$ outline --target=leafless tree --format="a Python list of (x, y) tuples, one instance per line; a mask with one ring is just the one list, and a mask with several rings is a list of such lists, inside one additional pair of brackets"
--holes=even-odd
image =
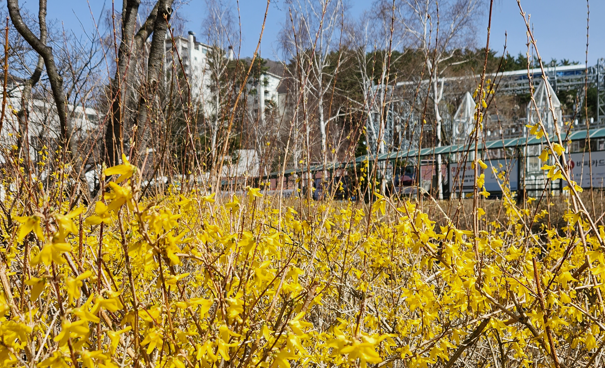
[[(8, 0), (7, 4), (11, 20), (14, 26), (20, 34), (39, 55), (46, 67), (58, 112), (61, 126), (62, 137), (62, 143), (66, 149), (70, 143), (74, 143), (71, 139), (72, 129), (65, 110), (67, 105), (65, 95), (63, 89), (63, 79), (59, 74), (54, 59), (52, 48), (46, 45), (47, 30), (46, 21), (46, 0), (40, 0), (39, 7), (39, 17), (40, 37), (36, 36), (22, 19), (18, 0)], [(31, 86), (37, 82), (42, 71), (38, 66), (40, 62), (36, 66), (39, 72), (34, 71), (30, 83), (29, 91), (31, 92)]]
[[(13, 25), (17, 31), (23, 38), (36, 52), (43, 61), (46, 71), (58, 117), (60, 129), (60, 141), (66, 157), (72, 157), (74, 160), (73, 171), (78, 178), (81, 184), (85, 183), (84, 168), (82, 157), (76, 153), (75, 140), (73, 136), (73, 126), (67, 114), (68, 101), (64, 89), (64, 81), (55, 62), (55, 55), (52, 47), (47, 44), (47, 35), (46, 12), (47, 4), (46, 0), (39, 0), (39, 15), (38, 19), (40, 32), (39, 36), (35, 35), (29, 26), (25, 23), (21, 14), (21, 9), (18, 0), (8, 0), (7, 5), (10, 17)], [(40, 62), (39, 60), (29, 82), (29, 91), (39, 77), (37, 72)], [(88, 185), (80, 185), (80, 190), (87, 194), (88, 190)]]
[[(13, 101), (12, 107), (17, 110), (17, 126), (10, 131), (16, 134), (20, 158), (27, 160), (45, 145), (52, 147), (56, 144), (55, 138), (61, 138), (60, 132), (54, 134), (57, 113), (53, 103), (52, 91), (44, 72), (44, 59), (33, 50), (13, 27), (9, 27), (8, 40), (3, 40), (2, 44), (8, 41), (7, 67), (10, 71), (7, 76), (11, 82), (8, 86), (7, 97)], [(75, 109), (88, 104), (101, 83), (99, 65), (102, 60), (99, 56), (99, 44), (95, 35), (85, 35), (86, 40), (51, 24), (47, 25), (45, 8), (40, 8), (37, 20), (27, 12), (23, 12), (22, 18), (30, 29), (37, 30), (42, 42), (53, 47), (58, 71), (62, 77), (67, 103), (67, 115), (70, 120), (75, 119)], [(80, 127), (74, 126), (74, 134), (77, 142), (79, 140), (78, 131)], [(39, 145), (29, 150), (28, 146), (36, 140)], [(0, 17), (6, 13), (0, 9)]]
[[(357, 27), (353, 28), (351, 36), (354, 41), (356, 62), (359, 72), (359, 81), (363, 97), (360, 108), (366, 118), (366, 141), (372, 154), (383, 154), (393, 149), (391, 140), (387, 139), (387, 135), (392, 133), (393, 127), (387, 127), (389, 121), (393, 124), (392, 117), (388, 116), (388, 108), (395, 104), (397, 97), (392, 86), (396, 81), (392, 80), (391, 71), (397, 60), (393, 55), (393, 51), (402, 49), (406, 33), (405, 28), (396, 19), (396, 10), (393, 3), (385, 1), (379, 1), (374, 3), (371, 11), (364, 14)], [(385, 190), (386, 165), (381, 162), (381, 191)]]
[[(143, 131), (141, 125), (147, 121), (147, 110), (154, 98), (152, 86), (157, 85), (164, 54), (164, 40), (172, 9), (172, 0), (158, 0), (143, 23), (139, 27), (137, 21), (141, 4), (140, 0), (124, 0), (120, 17), (121, 27), (114, 34), (117, 61), (114, 77), (111, 82), (110, 91), (111, 114), (109, 118), (105, 135), (105, 160), (110, 165), (117, 162), (120, 152), (124, 153), (124, 122), (132, 119), (139, 130)], [(136, 65), (139, 60), (138, 56), (143, 50), (144, 46), (151, 34), (157, 31), (157, 35), (152, 40), (148, 54), (147, 77), (139, 91), (130, 90), (135, 86)], [(130, 92), (135, 94), (142, 92), (138, 99), (129, 98)], [(137, 115), (128, 113), (128, 109), (137, 111)], [(112, 13), (112, 18), (115, 22), (117, 15)]]
[[(284, 27), (282, 31), (282, 41), (288, 58), (296, 60), (299, 65), (297, 73), (301, 89), (305, 122), (307, 153), (307, 162), (311, 162), (310, 150), (311, 128), (309, 124), (310, 118), (315, 117), (316, 124), (319, 129), (321, 145), (321, 157), (324, 167), (324, 178), (327, 177), (328, 151), (328, 125), (342, 115), (340, 109), (336, 106), (336, 114), (326, 110), (330, 94), (333, 90), (335, 78), (338, 74), (344, 62), (345, 54), (341, 52), (344, 38), (344, 19), (347, 9), (346, 2), (342, 0), (289, 0), (288, 5), (292, 19)], [(308, 111), (309, 96), (313, 96), (315, 110), (312, 117)], [(331, 72), (326, 71), (330, 66)]]
[(208, 55), (207, 69), (202, 72), (200, 101), (204, 107), (204, 111), (210, 143), (210, 158), (213, 165), (217, 161), (218, 134), (221, 122), (225, 120), (224, 114), (227, 110), (225, 106), (229, 99), (235, 80), (233, 76), (229, 76), (228, 64), (236, 59), (234, 47), (238, 39), (236, 31), (235, 17), (232, 5), (225, 0), (206, 0), (206, 15), (202, 22), (202, 30), (207, 42), (212, 47)]
[[(442, 113), (439, 108), (443, 97), (444, 81), (440, 78), (448, 66), (447, 62), (451, 59), (456, 48), (462, 46), (468, 46), (472, 41), (471, 36), (475, 26), (474, 22), (482, 8), (482, 0), (448, 0), (444, 1), (428, 0), (399, 0), (396, 5), (398, 12), (398, 20), (403, 26), (409, 37), (410, 42), (407, 46), (415, 48), (422, 51), (425, 61), (430, 81), (431, 99), (436, 122), (436, 147), (440, 147), (442, 143)], [(442, 156), (437, 154), (437, 182), (438, 198), (443, 200), (441, 165), (442, 167)]]
[(238, 36), (236, 18), (234, 11), (233, 3), (227, 0), (204, 0), (206, 9), (206, 14), (202, 21), (202, 32), (208, 44), (220, 47), (225, 50), (230, 46), (239, 49), (239, 44), (241, 41)]
[(164, 63), (164, 53), (166, 33), (168, 28), (168, 23), (172, 14), (172, 6), (173, 0), (159, 0), (157, 4), (158, 9), (158, 13), (155, 19), (152, 38), (149, 52), (147, 68), (147, 76), (143, 83), (138, 109), (138, 117), (136, 122), (138, 150), (142, 153), (145, 149), (147, 144), (146, 139), (148, 116), (150, 109), (159, 107), (157, 92), (159, 85), (164, 80), (160, 80)]
[[(18, 144), (20, 153), (23, 153), (22, 157), (28, 159), (29, 159), (29, 140), (27, 136), (26, 129), (29, 112), (29, 104), (32, 94), (32, 90), (39, 81), (44, 69), (44, 59), (39, 55), (33, 71), (25, 81), (22, 92), (21, 99), (21, 107), (17, 114), (19, 125)], [(39, 34), (41, 43), (46, 44), (47, 40), (46, 11), (46, 7), (42, 5), (39, 9), (38, 22), (39, 20)]]

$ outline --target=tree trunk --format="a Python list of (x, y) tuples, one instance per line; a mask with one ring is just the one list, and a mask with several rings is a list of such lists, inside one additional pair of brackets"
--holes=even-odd
[[(19, 129), (19, 133), (17, 143), (18, 149), (27, 163), (29, 160), (29, 139), (28, 135), (29, 103), (31, 99), (31, 93), (33, 88), (39, 80), (44, 67), (44, 61), (42, 57), (39, 57), (36, 67), (30, 78), (25, 83), (21, 99), (21, 107), (17, 114)], [(29, 171), (29, 165), (25, 165), (25, 169)], [(46, 37), (44, 36), (44, 43)]]
[[(67, 157), (75, 158), (73, 170), (78, 175), (85, 194), (89, 195), (81, 157), (75, 154), (75, 143), (73, 137), (73, 128), (66, 111), (67, 103), (63, 89), (63, 80), (58, 71), (54, 59), (52, 48), (48, 46), (32, 32), (24, 22), (20, 13), (20, 8), (18, 0), (8, 0), (7, 4), (11, 20), (15, 28), (30, 46), (43, 58), (49, 80), (51, 87), (60, 125), (61, 136), (60, 140)], [(46, 7), (46, 0), (40, 0), (39, 7), (41, 10), (41, 16), (39, 20), (45, 23), (40, 25), (41, 29), (46, 27), (45, 21)]]
[(123, 129), (122, 120), (123, 122), (122, 109), (124, 102), (122, 96), (122, 89), (129, 84), (131, 71), (128, 67), (128, 62), (130, 59), (133, 51), (131, 48), (134, 35), (134, 30), (140, 4), (140, 0), (125, 0), (123, 4), (122, 17), (121, 40), (118, 52), (118, 56), (116, 68), (116, 72), (111, 84), (111, 99), (112, 103), (111, 114), (108, 125), (105, 132), (105, 161), (108, 167), (116, 165), (119, 161), (120, 152), (123, 152), (123, 139), (122, 135)]
[(215, 106), (215, 116), (213, 124), (211, 128), (211, 162), (213, 167), (216, 163), (217, 155), (216, 156), (217, 142), (217, 136), (219, 124), (220, 102), (220, 88), (219, 83), (217, 78), (217, 87), (214, 100)]
[(120, 153), (124, 153), (123, 140), (123, 121), (126, 121), (124, 111), (127, 110), (123, 108), (128, 102), (124, 97), (129, 88), (132, 88), (135, 66), (137, 60), (136, 55), (146, 41), (153, 29), (157, 13), (158, 4), (157, 3), (143, 25), (139, 30), (135, 37), (135, 28), (140, 4), (140, 0), (125, 0), (123, 5), (121, 34), (122, 36), (118, 52), (118, 58), (116, 72), (111, 84), (111, 96), (112, 106), (110, 119), (105, 134), (105, 161), (108, 166), (112, 166), (118, 163), (119, 159)]
[(172, 7), (173, 0), (159, 0), (153, 30), (153, 34), (149, 53), (147, 77), (143, 87), (138, 109), (138, 115), (136, 123), (137, 131), (137, 141), (135, 144), (137, 151), (143, 154), (146, 148), (146, 140), (147, 132), (145, 127), (148, 117), (148, 111), (152, 106), (154, 100), (157, 95), (157, 88), (159, 83), (160, 71), (164, 62), (164, 52), (165, 38), (168, 27), (168, 23), (172, 12)]
[[(323, 164), (322, 177), (322, 183), (325, 183), (327, 178), (327, 157), (328, 153), (327, 144), (327, 139), (326, 124), (324, 119), (323, 98), (323, 92), (320, 92), (318, 100), (318, 106), (319, 124), (321, 135), (321, 144)], [(319, 88), (321, 91), (322, 87), (320, 84)]]
[[(68, 120), (66, 112), (66, 101), (63, 92), (63, 79), (59, 74), (55, 64), (52, 49), (39, 39), (32, 32), (23, 21), (20, 12), (20, 8), (18, 0), (8, 0), (7, 3), (11, 20), (16, 29), (19, 33), (34, 50), (43, 58), (49, 79), (59, 119), (61, 132), (61, 143), (67, 150), (73, 144), (72, 137), (72, 129), (71, 122)], [(46, 9), (46, 0), (40, 0), (40, 9)]]
[[(25, 160), (29, 161), (29, 138), (26, 133), (28, 131), (29, 103), (31, 99), (31, 93), (33, 88), (38, 82), (44, 68), (44, 60), (40, 55), (33, 73), (25, 83), (21, 100), (21, 107), (17, 115), (19, 126), (18, 146), (19, 152), (23, 152)], [(41, 43), (46, 44), (47, 36), (46, 15), (47, 13), (45, 4), (40, 2), (39, 15), (40, 39)], [(29, 165), (25, 165), (26, 170), (29, 170)]]

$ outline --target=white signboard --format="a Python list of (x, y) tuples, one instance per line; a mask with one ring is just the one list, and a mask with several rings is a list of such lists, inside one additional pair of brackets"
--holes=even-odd
[[(492, 168), (496, 169), (498, 173), (505, 172), (504, 176), (508, 181), (510, 189), (514, 191), (518, 189), (518, 164), (517, 160), (508, 160), (503, 159), (497, 160), (486, 161), (487, 169), (485, 170), (480, 169), (480, 173), (485, 174), (485, 187), (488, 192), (500, 192), (501, 188), (502, 180), (498, 179), (494, 173)], [(450, 164), (450, 178), (449, 183), (450, 193), (460, 192), (461, 188), (463, 193), (474, 192), (474, 171), (472, 168), (472, 162), (468, 162), (464, 165), (457, 163)]]
[(589, 152), (581, 153), (575, 153), (570, 155), (570, 166), (572, 174), (572, 179), (583, 188), (591, 188), (591, 168), (592, 170), (592, 186), (596, 188), (601, 188), (605, 187), (605, 151), (599, 151), (597, 152), (592, 152), (589, 156)]

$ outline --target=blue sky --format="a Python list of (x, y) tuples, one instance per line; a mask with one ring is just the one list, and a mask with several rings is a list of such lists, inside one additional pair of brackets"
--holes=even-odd
[[(585, 59), (586, 39), (586, 0), (522, 0), (522, 5), (527, 13), (531, 14), (531, 19), (541, 56), (547, 60), (565, 58), (583, 63)], [(523, 20), (520, 15), (516, 0), (495, 0), (492, 29), (491, 48), (501, 53), (505, 39), (505, 32), (508, 32), (507, 48), (511, 54), (525, 53), (527, 40)], [(93, 32), (93, 16), (98, 19), (104, 9), (111, 9), (111, 1), (93, 0), (48, 0), (48, 19), (62, 22), (65, 29), (80, 35)], [(239, 0), (243, 37), (242, 56), (250, 56), (254, 52), (262, 24), (266, 4), (266, 0)], [(590, 36), (589, 65), (595, 64), (598, 57), (605, 57), (605, 24), (602, 20), (605, 15), (605, 0), (590, 0)], [(280, 58), (276, 42), (278, 33), (287, 16), (287, 7), (284, 0), (272, 0), (262, 45), (262, 55), (267, 58), (275, 59)], [(191, 0), (188, 4), (176, 10), (187, 20), (186, 30), (191, 30), (199, 34), (205, 9), (203, 0)], [(357, 18), (370, 6), (372, 0), (350, 0), (351, 6), (350, 15)], [(485, 45), (487, 18), (487, 12), (478, 22), (477, 47)], [(37, 10), (38, 1), (33, 0), (21, 1), (22, 5), (33, 11)], [(121, 7), (121, 1), (116, 1), (116, 7)], [(235, 9), (236, 0), (232, 0)]]

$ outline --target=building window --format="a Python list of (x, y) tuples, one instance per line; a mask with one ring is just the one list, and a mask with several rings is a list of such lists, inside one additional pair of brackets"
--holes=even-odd
[(586, 141), (584, 140), (579, 140), (577, 141), (573, 141), (572, 143), (571, 152), (584, 152), (586, 144), (585, 145)]
[(527, 156), (538, 156), (540, 155), (542, 150), (540, 145), (530, 145), (532, 146), (527, 146)]
[(541, 172), (541, 161), (539, 157), (529, 157), (528, 160), (528, 164), (527, 171), (530, 173), (536, 173)]

